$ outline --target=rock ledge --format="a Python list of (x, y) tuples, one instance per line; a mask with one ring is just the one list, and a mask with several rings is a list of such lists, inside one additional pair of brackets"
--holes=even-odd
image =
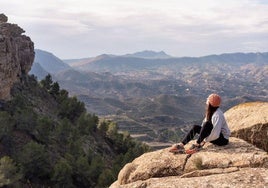
[[(268, 186), (268, 156), (266, 152), (240, 139), (231, 137), (229, 145), (221, 147), (210, 144), (205, 145), (203, 150), (190, 156), (185, 154), (178, 154), (176, 155), (169, 153), (167, 149), (146, 153), (129, 163), (120, 171), (117, 181), (111, 185), (111, 188), (146, 187), (205, 187), (212, 185), (209, 187), (224, 187), (228, 186), (235, 187), (252, 187), (252, 182), (255, 185), (263, 185)], [(245, 182), (240, 186), (241, 180)]]

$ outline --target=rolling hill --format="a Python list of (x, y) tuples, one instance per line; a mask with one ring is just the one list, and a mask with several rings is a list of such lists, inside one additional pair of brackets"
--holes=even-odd
[(60, 59), (51, 53), (43, 50), (37, 49), (35, 49), (35, 57), (34, 61), (30, 74), (32, 74), (36, 75), (39, 80), (43, 79), (48, 73), (52, 74), (56, 74), (55, 73), (67, 70), (72, 69), (69, 65), (65, 63)]
[(175, 135), (177, 132), (184, 131), (185, 127), (194, 123), (199, 123), (202, 119), (204, 111), (204, 102), (209, 94), (213, 92), (219, 93), (223, 99), (222, 109), (225, 110), (241, 102), (260, 101), (267, 101), (268, 89), (268, 53), (234, 53), (230, 54), (213, 55), (201, 57), (195, 57), (169, 58), (163, 59), (141, 58), (130, 56), (101, 55), (94, 58), (89, 58), (68, 61), (73, 69), (63, 70), (53, 74), (53, 78), (60, 83), (61, 86), (69, 91), (71, 95), (76, 95), (80, 100), (84, 102), (88, 111), (107, 118), (117, 121), (120, 129), (129, 131), (133, 136), (145, 133), (140, 139), (150, 141), (167, 141), (180, 139), (175, 136), (172, 138), (166, 135)]
[[(179, 69), (185, 66), (195, 66), (197, 63), (199, 67), (200, 66), (209, 64), (224, 64), (236, 67), (252, 63), (259, 66), (267, 65), (268, 53), (236, 53), (228, 54), (212, 55), (200, 57), (183, 57), (179, 58), (171, 57), (167, 55), (166, 58), (145, 58), (141, 56), (133, 55), (113, 56), (115, 55), (105, 55), (97, 56), (96, 58), (84, 59), (82, 64), (76, 63), (73, 61), (72, 63), (77, 69), (98, 72), (110, 72), (120, 74), (120, 72), (133, 71), (142, 71), (144, 70), (159, 71), (163, 69), (171, 69), (175, 68), (175, 70)], [(81, 62), (78, 59), (77, 62)], [(141, 54), (139, 53), (133, 53), (136, 54)], [(156, 52), (153, 54), (157, 54)]]

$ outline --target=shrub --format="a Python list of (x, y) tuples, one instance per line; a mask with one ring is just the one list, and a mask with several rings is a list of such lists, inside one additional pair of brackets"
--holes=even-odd
[(36, 129), (35, 134), (36, 138), (43, 143), (48, 143), (49, 141), (49, 135), (54, 129), (54, 122), (50, 119), (47, 117), (39, 117), (37, 121)]
[(55, 183), (55, 186), (59, 187), (63, 187), (67, 188), (69, 187), (73, 187), (72, 178), (72, 172), (73, 174), (72, 166), (66, 160), (62, 158), (56, 163), (53, 169), (53, 172), (52, 179)]
[(10, 134), (12, 129), (13, 129), (14, 124), (15, 124), (13, 119), (7, 112), (1, 111), (0, 114), (0, 140), (4, 135), (8, 135)]
[(6, 156), (5, 156), (0, 159), (0, 186), (3, 187), (1, 186), (11, 185), (17, 182), (22, 176), (22, 174), (20, 173), (18, 168), (14, 162), (10, 157)]
[(35, 177), (40, 178), (45, 178), (49, 177), (49, 175), (51, 167), (49, 161), (49, 156), (45, 149), (46, 148), (42, 145), (31, 141), (23, 147), (23, 150), (17, 155), (18, 160), (22, 166), (22, 169), (24, 174), (27, 179), (34, 179)]
[(77, 123), (78, 129), (81, 135), (82, 134), (87, 134), (91, 133), (95, 131), (97, 127), (98, 120), (97, 116), (93, 115), (93, 116), (87, 113), (84, 113), (78, 118)]
[(76, 97), (72, 97), (64, 100), (60, 103), (59, 111), (58, 114), (60, 118), (66, 118), (70, 120), (71, 122), (75, 122), (81, 115), (82, 114), (87, 111), (86, 110), (84, 104), (85, 103), (80, 102)]
[(51, 88), (52, 82), (53, 84), (52, 78), (50, 74), (48, 74), (44, 79), (40, 81), (40, 83), (41, 87), (45, 88), (48, 92)]
[(193, 163), (196, 168), (196, 169), (200, 170), (204, 169), (203, 162), (202, 163), (202, 158), (200, 157), (198, 157), (194, 159), (193, 162)]
[(98, 182), (97, 187), (106, 187), (107, 185), (111, 185), (114, 181), (115, 177), (113, 176), (115, 176), (112, 171), (113, 170), (107, 169), (105, 169), (100, 175), (98, 179)]

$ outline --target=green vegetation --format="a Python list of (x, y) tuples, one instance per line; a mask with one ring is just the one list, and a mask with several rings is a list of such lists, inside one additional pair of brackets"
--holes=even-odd
[(0, 185), (1, 187), (7, 185), (13, 184), (19, 180), (20, 178), (21, 180), (21, 174), (18, 170), (18, 168), (14, 162), (10, 157), (6, 156), (5, 156), (0, 159)]
[(15, 85), (12, 91), (13, 100), (3, 103), (0, 114), (0, 186), (19, 187), (106, 187), (116, 180), (119, 170), (127, 163), (131, 161), (138, 156), (149, 150), (148, 146), (134, 140), (130, 136), (127, 132), (122, 133), (118, 133), (118, 128), (115, 122), (100, 120), (96, 115), (87, 113), (84, 104), (75, 97), (69, 97), (68, 91), (60, 89), (58, 82), (53, 82), (49, 74), (46, 78), (38, 83), (33, 76), (27, 77), (22, 84)]
[(201, 170), (205, 169), (204, 168), (203, 161), (201, 157), (198, 157), (194, 159), (193, 162), (193, 163), (196, 168), (196, 169)]

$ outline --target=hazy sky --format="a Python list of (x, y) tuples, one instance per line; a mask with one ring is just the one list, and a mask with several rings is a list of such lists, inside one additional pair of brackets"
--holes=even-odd
[(0, 12), (5, 13), (9, 18), (9, 23), (16, 23), (23, 28), (35, 43), (35, 48), (42, 49), (53, 53), (60, 58), (69, 58), (90, 57), (106, 53), (120, 55), (145, 50), (164, 51), (169, 54), (175, 56), (201, 56), (211, 54), (217, 54), (235, 52), (268, 52), (268, 0), (149, 0), (0, 0)]

